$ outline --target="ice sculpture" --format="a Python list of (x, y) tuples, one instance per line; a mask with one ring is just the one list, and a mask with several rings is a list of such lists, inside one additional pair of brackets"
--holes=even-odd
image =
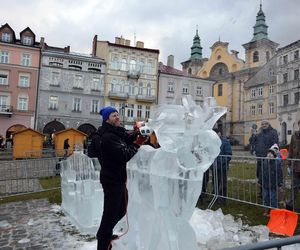
[(145, 145), (140, 148), (138, 152), (127, 165), (129, 198), (128, 210), (130, 229), (127, 235), (119, 240), (114, 244), (114, 249), (138, 250), (142, 249), (153, 250), (194, 250), (198, 249), (195, 233), (189, 222), (192, 215), (198, 198), (201, 191), (203, 174), (212, 163), (219, 153), (221, 142), (218, 136), (212, 130), (213, 124), (226, 112), (226, 108), (216, 106), (214, 98), (206, 98), (202, 107), (196, 105), (190, 96), (185, 96), (182, 100), (183, 105), (166, 105), (158, 106), (149, 125), (155, 132), (161, 147), (157, 149)]
[(62, 207), (64, 212), (78, 228), (81, 233), (86, 234), (95, 234), (99, 226), (101, 218), (103, 206), (103, 191), (99, 180), (100, 166), (98, 159), (92, 159), (87, 156), (81, 151), (75, 151), (72, 155), (65, 160), (61, 161), (61, 179)]

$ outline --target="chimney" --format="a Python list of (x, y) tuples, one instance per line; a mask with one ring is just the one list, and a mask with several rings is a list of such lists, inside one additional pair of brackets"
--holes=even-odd
[(238, 57), (238, 54), (239, 52), (235, 50), (231, 50), (231, 53), (234, 55), (236, 56), (234, 57)]
[(65, 53), (69, 53), (70, 51), (70, 46), (66, 46), (68, 47), (64, 47), (64, 51)]
[(115, 44), (120, 44), (120, 38), (119, 37), (115, 37)]
[(140, 41), (137, 41), (136, 43), (136, 47), (140, 48), (144, 48), (144, 42)]
[(45, 44), (44, 39), (45, 41), (44, 37), (41, 37), (40, 41), (40, 45), (41, 49), (44, 49), (45, 48)]
[(97, 48), (97, 41), (98, 39), (96, 34), (93, 39), (92, 50), (92, 56), (96, 56)]
[(121, 45), (125, 45), (125, 40), (121, 35), (120, 39), (120, 43)]
[(130, 40), (126, 39), (125, 41), (125, 45), (128, 46), (130, 46)]
[(167, 59), (167, 66), (174, 68), (174, 56), (173, 55), (169, 55)]

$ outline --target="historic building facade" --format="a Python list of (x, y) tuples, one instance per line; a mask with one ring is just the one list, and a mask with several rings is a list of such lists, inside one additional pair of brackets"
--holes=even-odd
[(291, 136), (294, 130), (299, 130), (298, 123), (300, 119), (300, 109), (299, 105), (300, 95), (300, 79), (299, 75), (300, 65), (300, 40), (278, 49), (277, 54), (277, 79), (278, 93), (277, 98), (278, 102), (277, 109), (277, 120), (278, 128), (280, 135), (280, 140), (283, 144), (290, 142)]
[(195, 76), (174, 68), (174, 58), (171, 54), (168, 58), (168, 62), (167, 65), (159, 64), (158, 77), (158, 104), (181, 104), (182, 96), (190, 94), (197, 105), (203, 104), (204, 98), (212, 96), (212, 86), (214, 82), (212, 81)]
[(70, 47), (60, 48), (49, 46), (45, 43), (42, 37), (41, 43), (42, 51), (42, 55), (39, 86), (38, 97), (38, 106), (37, 129), (45, 134), (50, 135), (55, 132), (68, 128), (75, 128), (89, 135), (90, 133), (95, 131), (101, 124), (101, 119), (99, 114), (99, 110), (104, 104), (104, 78), (106, 67), (103, 59), (93, 56), (70, 52)]
[(39, 44), (36, 40), (35, 35), (29, 27), (20, 32), (20, 38), (17, 40), (15, 32), (8, 24), (3, 24), (0, 29), (0, 125), (0, 134), (9, 139), (12, 133), (27, 127), (34, 128), (34, 124), (36, 115), (36, 93), (37, 89), (40, 60), (40, 49)]
[(159, 50), (154, 49), (144, 48), (144, 42), (138, 41), (132, 47), (130, 41), (120, 37), (116, 37), (115, 43), (97, 40), (97, 36), (95, 36), (93, 42), (93, 50), (92, 54), (106, 60), (107, 66), (107, 70), (105, 78), (105, 106), (109, 105), (116, 107), (119, 111), (120, 117), (122, 122), (127, 129), (132, 129), (133, 122), (136, 120), (146, 120), (149, 118), (154, 107), (157, 103), (157, 87), (158, 79), (157, 75), (158, 69), (158, 62)]

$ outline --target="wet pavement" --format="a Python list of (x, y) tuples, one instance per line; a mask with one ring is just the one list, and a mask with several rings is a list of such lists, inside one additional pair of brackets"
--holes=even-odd
[(74, 226), (72, 226), (65, 216), (61, 213), (60, 206), (51, 204), (45, 199), (41, 199), (35, 200), (7, 203), (7, 204), (0, 205), (0, 250), (26, 250), (53, 249), (81, 249), (85, 243), (95, 239), (92, 237), (90, 238), (80, 235)]

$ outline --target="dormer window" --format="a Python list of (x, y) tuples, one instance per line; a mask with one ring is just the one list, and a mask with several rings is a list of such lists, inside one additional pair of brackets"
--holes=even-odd
[(32, 37), (28, 36), (23, 36), (22, 43), (25, 45), (32, 45)]
[(6, 32), (2, 33), (1, 41), (2, 40), (4, 42), (11, 42), (11, 34)]

